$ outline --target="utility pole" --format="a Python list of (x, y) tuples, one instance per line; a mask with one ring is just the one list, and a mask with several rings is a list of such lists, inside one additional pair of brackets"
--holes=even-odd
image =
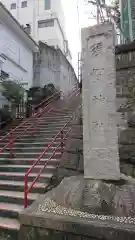
[(78, 20), (77, 18), (78, 26), (78, 30), (79, 40), (80, 38), (80, 20), (79, 7), (79, 0), (77, 0), (77, 16)]
[(19, 12), (20, 2), (21, 1), (17, 0), (17, 21), (21, 20), (19, 18)]
[(97, 24), (101, 23), (100, 22), (100, 11), (99, 6), (100, 8), (99, 3), (99, 1), (98, 0), (96, 1), (97, 11)]
[(36, 9), (36, 4), (35, 0), (33, 0), (33, 31), (32, 35), (35, 41), (35, 31), (36, 23), (35, 25), (36, 17), (36, 11), (35, 13)]

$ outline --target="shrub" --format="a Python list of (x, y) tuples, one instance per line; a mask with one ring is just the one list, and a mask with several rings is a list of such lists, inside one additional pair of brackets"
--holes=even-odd
[(11, 112), (9, 112), (8, 107), (9, 106), (4, 106), (4, 107), (0, 109), (0, 124), (1, 128), (5, 127), (6, 125), (12, 121), (12, 119)]
[(57, 91), (55, 87), (51, 82), (50, 84), (46, 85), (42, 88), (38, 87), (33, 87), (29, 89), (28, 94), (29, 104), (34, 105), (40, 104), (39, 103), (55, 93)]
[(39, 101), (42, 101), (42, 88), (38, 87), (33, 87), (29, 89), (28, 94), (28, 98), (29, 104), (35, 105), (41, 102)]
[(1, 83), (2, 85), (2, 95), (10, 102), (15, 105), (16, 105), (20, 104), (22, 99), (23, 99), (24, 94), (24, 90), (22, 86), (19, 84), (13, 81), (9, 80), (6, 80)]

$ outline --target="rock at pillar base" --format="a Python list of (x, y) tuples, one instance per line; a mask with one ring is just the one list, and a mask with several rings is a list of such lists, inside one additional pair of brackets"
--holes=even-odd
[(121, 177), (120, 181), (112, 182), (103, 181), (99, 180), (85, 180), (84, 199), (84, 210), (90, 213), (99, 214), (111, 215), (121, 217), (127, 217), (127, 216), (131, 217), (135, 217), (135, 203), (134, 205), (135, 197), (135, 180), (130, 177), (124, 176), (126, 175), (121, 175)]
[(49, 192), (45, 194), (44, 198), (47, 197), (55, 201), (59, 204), (64, 206), (71, 207), (78, 210), (79, 209), (86, 212), (90, 213), (99, 214), (110, 215), (122, 217), (126, 216), (135, 217), (135, 181), (133, 178), (122, 175), (120, 181), (112, 182), (97, 180), (84, 180), (83, 175), (74, 176), (63, 179), (61, 183), (57, 187), (53, 189)]
[(97, 25), (93, 27), (82, 29), (82, 59), (83, 65), (82, 70), (83, 82), (83, 113), (84, 117), (83, 126), (83, 135), (84, 169), (84, 179), (90, 179), (115, 180), (120, 179), (119, 158), (118, 147), (117, 121), (116, 104), (116, 86), (115, 88), (116, 77), (114, 43), (113, 26), (109, 23), (105, 23), (107, 24)]
[[(79, 176), (74, 176), (63, 179), (61, 183), (55, 188), (54, 188), (43, 196), (41, 196), (43, 203), (46, 198), (50, 198), (62, 206), (71, 207), (75, 210), (80, 210), (88, 213), (108, 215), (122, 217), (128, 216), (131, 217), (135, 217), (135, 180), (131, 178), (124, 175), (121, 176), (121, 180), (117, 182), (110, 182), (98, 180), (84, 180), (83, 175), (77, 175)], [(32, 204), (28, 209), (34, 209), (38, 204), (39, 199)]]

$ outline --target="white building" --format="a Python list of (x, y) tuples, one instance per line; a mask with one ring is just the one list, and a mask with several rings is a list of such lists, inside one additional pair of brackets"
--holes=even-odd
[(39, 44), (40, 54), (35, 54), (34, 57), (34, 72), (33, 85), (36, 86), (44, 87), (46, 85), (50, 83), (53, 83), (55, 87), (56, 87), (58, 91), (61, 91), (63, 96), (66, 96), (73, 91), (78, 88), (78, 81), (74, 70), (71, 64), (67, 59), (61, 50), (57, 48), (58, 49), (53, 48), (42, 42), (39, 42)]
[(34, 40), (27, 34), (21, 26), (12, 15), (4, 6), (1, 2), (0, 5), (0, 76), (4, 79), (8, 78), (15, 81), (20, 83), (27, 89), (32, 86), (33, 82), (33, 53), (37, 51), (38, 51), (38, 46)]
[(20, 23), (22, 25), (27, 28), (28, 31), (30, 32), (32, 37), (37, 41), (41, 41), (46, 43), (51, 46), (59, 47), (69, 60), (71, 60), (71, 56), (70, 52), (68, 48), (68, 42), (67, 42), (64, 29), (65, 29), (64, 19), (64, 15), (62, 7), (61, 0), (2, 0), (2, 1), (10, 11), (13, 15)]

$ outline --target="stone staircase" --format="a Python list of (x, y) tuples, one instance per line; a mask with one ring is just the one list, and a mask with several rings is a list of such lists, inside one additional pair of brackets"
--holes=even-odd
[[(27, 171), (37, 159), (47, 145), (52, 141), (54, 137), (66, 123), (72, 115), (73, 111), (72, 109), (62, 108), (60, 99), (53, 107), (53, 108), (47, 115), (46, 113), (38, 120), (38, 124), (36, 126), (36, 136), (34, 135), (34, 131), (30, 129), (19, 139), (14, 142), (13, 147), (13, 155), (11, 160), (10, 157), (10, 148), (8, 147), (2, 152), (0, 154), (0, 237), (6, 237), (6, 239), (17, 239), (17, 234), (20, 227), (19, 220), (18, 221), (19, 213), (23, 210), (24, 198), (24, 176)], [(28, 204), (31, 204), (38, 196), (38, 194), (44, 194), (45, 190), (49, 184), (49, 181), (52, 177), (58, 163), (59, 163), (61, 155), (61, 149), (59, 148), (56, 153), (56, 154), (50, 162), (46, 167), (44, 171), (41, 175), (38, 181), (34, 186), (31, 191), (28, 195)], [(29, 176), (29, 184), (32, 182), (46, 162), (51, 155), (53, 150), (60, 142), (60, 138), (57, 139), (47, 153), (43, 157), (40, 162), (40, 164), (35, 167), (33, 171)], [(10, 137), (8, 135), (7, 139), (0, 142), (0, 149), (8, 142)], [(16, 130), (15, 136), (22, 133), (25, 129), (22, 127)], [(26, 125), (30, 126), (29, 125), (33, 120)], [(65, 133), (68, 129), (67, 127)]]

